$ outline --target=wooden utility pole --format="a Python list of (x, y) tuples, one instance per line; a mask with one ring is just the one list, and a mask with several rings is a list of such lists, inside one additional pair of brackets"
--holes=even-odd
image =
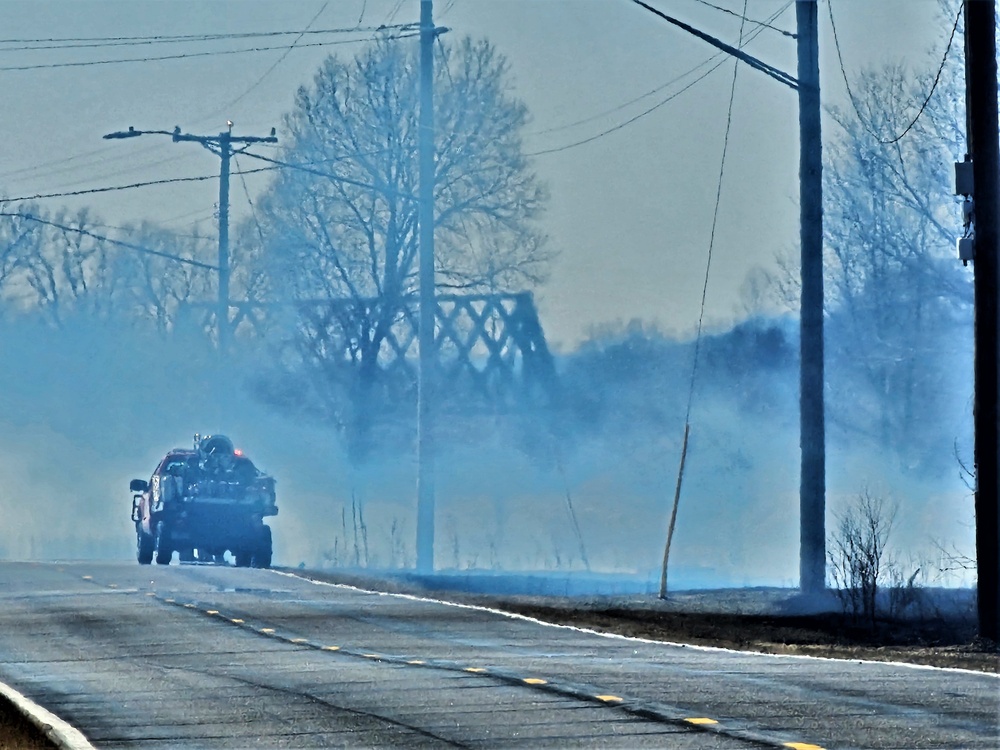
[[(219, 193), (218, 263), (217, 343), (220, 354), (227, 351), (230, 332), (228, 322), (230, 300), (229, 295), (230, 270), (229, 255), (229, 189), (231, 156), (235, 153), (240, 153), (254, 143), (277, 143), (273, 127), (269, 136), (262, 137), (250, 136), (232, 136), (233, 122), (227, 121), (227, 130), (212, 136), (200, 136), (182, 133), (179, 126), (172, 131), (156, 130), (139, 131), (131, 127), (126, 131), (114, 132), (104, 135), (103, 139), (124, 139), (152, 134), (169, 135), (174, 142), (190, 141), (198, 143), (221, 158)], [(233, 143), (241, 144), (242, 148), (238, 151), (233, 150)]]
[[(824, 355), (823, 215), (821, 117), (819, 72), (817, 0), (796, 0), (798, 69), (796, 78), (668, 15), (641, 0), (632, 1), (668, 22), (734, 56), (751, 67), (798, 91), (800, 136), (800, 211), (801, 293), (800, 310), (800, 438), (801, 460), (800, 489), (800, 588), (805, 594), (823, 591), (826, 585)], [(660, 596), (665, 592), (667, 552), (665, 553)]]
[(801, 266), (800, 335), (800, 438), (801, 460), (800, 487), (800, 588), (805, 593), (823, 592), (826, 584), (824, 352), (824, 321), (822, 172), (821, 121), (818, 39), (818, 0), (796, 0), (800, 150), (800, 244)]
[(995, 0), (965, 0), (967, 134), (969, 155), (973, 166), (975, 331), (975, 393), (974, 408), (976, 487), (975, 493), (978, 611), (979, 636), (1000, 643), (1000, 507), (1000, 488), (998, 484), (998, 465), (1000, 461), (1000, 445), (998, 419), (998, 314), (997, 293), (999, 284), (998, 216), (1000, 210), (1000, 138), (998, 127), (998, 91), (995, 30), (996, 18)]
[(432, 573), (434, 568), (435, 489), (434, 485), (435, 457), (433, 400), (435, 355), (435, 305), (434, 218), (434, 175), (435, 169), (433, 91), (433, 46), (435, 35), (432, 17), (432, 0), (420, 0), (420, 67), (419, 156), (419, 284), (417, 448), (418, 475), (417, 491), (416, 567), (419, 573)]
[(229, 306), (230, 296), (229, 291), (230, 273), (229, 250), (229, 190), (231, 155), (232, 123), (229, 121), (227, 130), (218, 135), (219, 154), (221, 159), (218, 210), (218, 264), (219, 268), (218, 287), (218, 304), (217, 319), (218, 349), (221, 354), (227, 352), (229, 347)]

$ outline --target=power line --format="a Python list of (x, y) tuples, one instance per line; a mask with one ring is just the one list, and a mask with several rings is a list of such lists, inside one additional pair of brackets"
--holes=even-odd
[[(139, 63), (186, 59), (203, 57), (262, 52), (287, 49), (285, 46), (265, 46), (226, 50), (207, 51), (137, 58), (129, 58), (59, 63), (50, 63), (15, 66), (0, 66), (0, 71), (20, 71), (119, 64), (124, 63)], [(317, 42), (299, 45), (295, 49), (301, 49), (311, 47), (325, 47), (346, 44), (353, 44), (373, 41), (377, 39), (392, 40), (411, 38), (418, 36), (418, 32), (326, 42)]]
[(173, 43), (190, 43), (259, 38), (272, 38), (284, 36), (322, 35), (344, 33), (372, 33), (395, 29), (408, 28), (409, 24), (386, 25), (363, 27), (359, 26), (352, 27), (311, 30), (308, 26), (303, 30), (206, 34), (96, 37), (41, 38), (35, 39), (10, 39), (0, 40), (0, 44), (50, 44), (50, 46), (0, 48), (0, 52), (31, 50), (40, 50), (149, 45)]
[[(683, 88), (667, 97), (646, 110), (593, 136), (561, 146), (537, 151), (526, 154), (528, 156), (537, 156), (560, 152), (589, 143), (622, 129), (627, 126), (650, 114), (682, 94), (712, 73), (724, 64), (726, 60), (722, 60)], [(656, 90), (659, 90), (674, 82), (678, 81), (719, 57), (717, 54)], [(762, 25), (758, 24), (756, 29), (749, 34), (740, 44), (740, 48), (752, 41), (763, 31)], [(790, 0), (767, 20), (772, 21), (781, 15), (793, 4), (794, 0)], [(639, 101), (653, 92), (648, 93), (609, 111), (610, 113)], [(575, 124), (580, 124), (595, 118), (588, 118)], [(551, 130), (563, 129), (569, 125)]]
[[(102, 165), (104, 161), (113, 162), (120, 161), (108, 159), (86, 167), (86, 176), (60, 185), (60, 189), (65, 191), (81, 185), (90, 185), (106, 181), (113, 178), (117, 178), (137, 172), (145, 172), (154, 167), (167, 163), (179, 164), (183, 159), (172, 159), (166, 157), (150, 161), (139, 162), (133, 161), (122, 168), (113, 168), (107, 171), (103, 170), (98, 171), (98, 167)], [(28, 179), (35, 180), (41, 179), (46, 182), (59, 175), (76, 172), (85, 167), (79, 166), (68, 166), (60, 168), (48, 170), (42, 175), (31, 175)], [(109, 167), (116, 166), (109, 162)], [(71, 179), (68, 175), (66, 179)]]
[(633, 3), (643, 8), (664, 20), (741, 60), (749, 66), (794, 89), (797, 89), (797, 82), (793, 76), (771, 65), (749, 55), (734, 47), (723, 42), (719, 39), (710, 35), (660, 11), (642, 0), (632, 0)]
[[(6, 198), (0, 197), (0, 204), (30, 201), (43, 199), (67, 197), (119, 191), (142, 187), (185, 182), (197, 182), (218, 179), (218, 175), (208, 175), (204, 176), (172, 178), (134, 183), (124, 185), (110, 186), (72, 191), (41, 194), (12, 198)], [(275, 170), (275, 167), (263, 167), (245, 171), (237, 174), (248, 174)]]
[(386, 18), (385, 24), (392, 24), (394, 21), (396, 16), (400, 10), (404, 0), (397, 0), (394, 7)]
[[(691, 376), (688, 395), (685, 422), (689, 424), (698, 366), (709, 280), (721, 199), (723, 180), (731, 128), (736, 83), (739, 66), (738, 59), (734, 65), (727, 115), (726, 125), (711, 228), (704, 281), (702, 291), (695, 343)], [(745, 20), (741, 20), (740, 37), (742, 42)], [(744, 14), (746, 9), (747, 0), (744, 0)]]
[(833, 15), (832, 0), (828, 0), (827, 5), (841, 72), (853, 108), (859, 121), (868, 133), (882, 145), (892, 145), (904, 138), (916, 124), (924, 112), (938, 85), (950, 52), (962, 14), (963, 6), (960, 4), (942, 59), (930, 89), (913, 120), (908, 124), (900, 134), (891, 139), (883, 139), (874, 129), (868, 120), (863, 116), (848, 79)]
[[(216, 114), (220, 111), (231, 107), (239, 102), (260, 85), (288, 56), (296, 46), (301, 39), (308, 33), (312, 25), (323, 13), (329, 5), (329, 0), (327, 0), (309, 22), (304, 29), (293, 41), (270, 67), (248, 88), (241, 94), (218, 110), (212, 114)], [(213, 116), (208, 114), (206, 117)]]
[(723, 12), (741, 19), (742, 22), (748, 21), (771, 30), (776, 31), (789, 38), (797, 38), (796, 34), (772, 25), (768, 22), (756, 21), (747, 17), (744, 9), (744, 14), (742, 15), (731, 10), (711, 3), (706, 0), (698, 0), (696, 1), (706, 6)]
[(277, 166), (295, 170), (362, 188), (409, 200), (416, 201), (416, 196), (392, 190), (387, 187), (382, 188), (375, 185), (356, 180), (332, 173), (319, 170), (310, 167), (305, 164), (297, 164), (283, 161), (246, 151), (246, 156), (273, 164)]
[(552, 127), (533, 133), (537, 136), (572, 128), (608, 116), (624, 109), (664, 90), (721, 57), (724, 54), (720, 52), (708, 58), (698, 65), (633, 99), (598, 113), (567, 124)]
[(264, 243), (264, 238), (261, 226), (257, 214), (255, 206), (251, 197), (245, 180), (244, 173), (239, 164), (238, 156), (234, 154), (234, 160), (238, 169), (237, 173), (240, 177), (245, 196), (246, 197), (257, 232), (262, 244)]
[(100, 235), (81, 228), (73, 227), (49, 220), (44, 219), (28, 213), (18, 213), (0, 212), (0, 216), (23, 219), (62, 230), (75, 233), (117, 246), (136, 251), (141, 253), (166, 258), (184, 264), (217, 271), (217, 267), (213, 265), (152, 249)]
[[(92, 223), (90, 226), (101, 229), (111, 229), (130, 234), (142, 233), (144, 230), (142, 226), (126, 226), (97, 223)], [(203, 234), (192, 234), (162, 230), (169, 233), (171, 237), (175, 237), (188, 239), (211, 240), (210, 236)], [(159, 227), (160, 222), (155, 226)]]
[(537, 156), (560, 152), (586, 144), (602, 138), (627, 126), (650, 114), (687, 91), (724, 64), (726, 60), (722, 60), (703, 74), (683, 88), (644, 111), (593, 136), (568, 144), (558, 147), (527, 153), (526, 156)]
[(195, 216), (202, 215), (204, 217), (190, 223), (197, 225), (214, 218), (214, 208), (200, 208), (195, 210), (190, 211), (164, 219), (158, 222), (160, 224), (168, 224)]

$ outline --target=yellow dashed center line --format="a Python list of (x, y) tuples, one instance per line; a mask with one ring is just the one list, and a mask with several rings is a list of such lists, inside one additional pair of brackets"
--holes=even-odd
[(82, 580), (93, 580), (91, 575), (85, 575), (81, 577), (84, 579)]
[[(825, 750), (821, 746), (809, 743), (789, 742), (782, 745), (791, 750)], [(693, 717), (683, 719), (688, 723), (694, 725), (716, 725), (719, 721), (706, 717)], [(593, 697), (605, 703), (623, 703), (624, 699), (618, 696), (609, 694), (600, 694)], [(522, 678), (523, 683), (530, 685), (545, 685), (549, 682), (543, 678)], [(482, 667), (464, 667), (463, 671), (476, 674), (483, 674), (488, 673), (489, 669)], [(319, 647), (323, 651), (333, 652), (340, 651), (342, 647), (334, 645), (327, 645)], [(297, 644), (310, 643), (307, 638), (297, 637), (289, 639), (289, 642)], [(383, 658), (380, 654), (364, 653), (363, 658), (379, 660)], [(405, 662), (411, 665), (426, 665), (426, 661), (419, 659), (412, 659)], [(261, 634), (272, 635), (277, 631), (273, 628), (259, 628)], [(239, 618), (228, 618), (233, 624), (242, 625), (245, 621)], [(207, 615), (219, 615), (219, 610), (205, 610)], [(163, 602), (173, 604), (177, 601), (172, 598), (164, 598)], [(185, 608), (194, 609), (197, 605), (190, 603), (184, 603)], [(146, 592), (145, 596), (152, 597), (157, 596), (156, 592)], [(83, 580), (93, 580), (92, 576), (84, 575)], [(117, 588), (117, 584), (109, 584), (109, 588)]]
[[(809, 743), (789, 742), (782, 745), (791, 750), (825, 750), (821, 746)], [(693, 717), (683, 719), (688, 723), (694, 725), (717, 725), (719, 721), (706, 717)], [(597, 694), (594, 698), (605, 703), (623, 703), (624, 699), (619, 696), (608, 694)], [(549, 682), (543, 678), (522, 678), (523, 683), (530, 685), (545, 685)], [(476, 674), (483, 674), (488, 673), (489, 669), (482, 667), (464, 667), (463, 671)], [(333, 652), (340, 651), (342, 647), (334, 645), (327, 645), (319, 647), (323, 651)], [(361, 657), (376, 660), (383, 659), (381, 655), (373, 653), (363, 653)], [(307, 638), (297, 637), (289, 639), (290, 643), (301, 644), (310, 642)], [(426, 661), (419, 659), (412, 659), (405, 662), (411, 665), (426, 665)], [(272, 635), (276, 632), (274, 628), (259, 628), (260, 634)], [(243, 619), (230, 618), (230, 622), (239, 625), (246, 623)], [(206, 610), (207, 615), (219, 615), (219, 610)], [(164, 602), (174, 604), (177, 600), (165, 597)], [(197, 606), (187, 602), (184, 607), (193, 609)], [(152, 597), (157, 596), (156, 592), (147, 592), (146, 596)], [(85, 580), (92, 580), (91, 576), (81, 576)], [(110, 584), (109, 588), (117, 588), (116, 584)]]

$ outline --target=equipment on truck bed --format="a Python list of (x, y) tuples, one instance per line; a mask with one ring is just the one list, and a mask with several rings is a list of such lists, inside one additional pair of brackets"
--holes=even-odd
[(137, 536), (137, 558), (140, 564), (169, 564), (176, 550), (182, 562), (224, 562), (226, 551), (231, 553), (238, 567), (270, 567), (272, 558), (271, 528), (262, 522), (265, 517), (277, 514), (275, 480), (262, 472), (224, 435), (196, 435), (193, 449), (175, 449), (168, 452), (155, 469), (149, 481), (134, 478), (129, 485), (133, 495), (132, 514)]

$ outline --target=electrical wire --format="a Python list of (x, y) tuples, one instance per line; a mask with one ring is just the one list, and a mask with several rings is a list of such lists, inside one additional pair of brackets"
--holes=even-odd
[(959, 23), (961, 19), (964, 5), (960, 4), (942, 59), (930, 89), (913, 120), (898, 135), (891, 139), (885, 139), (875, 131), (868, 120), (863, 116), (848, 79), (833, 14), (832, 0), (828, 0), (827, 5), (840, 68), (850, 101), (859, 121), (868, 133), (882, 145), (892, 145), (897, 143), (910, 132), (922, 115), (936, 90), (953, 44)]
[[(92, 66), (165, 61), (205, 57), (262, 52), (287, 49), (285, 46), (265, 46), (226, 50), (207, 51), (137, 58), (127, 58), (58, 63), (49, 63), (13, 66), (0, 66), (0, 71), (5, 72)], [(420, 35), (416, 32), (336, 41), (310, 43), (296, 46), (296, 50), (311, 47), (326, 47), (344, 44), (354, 44), (374, 41), (378, 39), (383, 40), (394, 40), (412, 38)]]
[(245, 150), (244, 155), (284, 168), (291, 169), (318, 176), (324, 177), (334, 181), (352, 185), (384, 194), (414, 201), (419, 200), (414, 196), (385, 188), (381, 188), (375, 185), (356, 180), (332, 173), (315, 169), (305, 164), (297, 164), (267, 157)]
[(765, 28), (778, 32), (787, 37), (797, 39), (797, 34), (785, 30), (774, 26), (769, 22), (756, 21), (747, 17), (744, 10), (744, 16), (731, 10), (711, 3), (706, 0), (695, 0), (703, 5), (739, 18), (743, 21), (748, 21), (759, 25)]
[(197, 156), (190, 152), (178, 157), (174, 154), (156, 160), (140, 162), (132, 159), (125, 168), (96, 171), (98, 166), (102, 165), (105, 161), (109, 162), (122, 160), (107, 160), (86, 166), (78, 165), (73, 165), (47, 171), (43, 174), (31, 175), (32, 180), (42, 179), (48, 181), (52, 178), (67, 173), (73, 173), (85, 168), (87, 172), (85, 177), (60, 185), (60, 190), (68, 190), (81, 185), (86, 185), (139, 172), (147, 172), (152, 168), (167, 163), (175, 164), (191, 161)]
[[(171, 178), (165, 179), (133, 183), (125, 185), (110, 186), (73, 191), (59, 192), (11, 198), (0, 197), (0, 204), (22, 202), (53, 198), (69, 197), (127, 190), (142, 187), (187, 182), (197, 182), (218, 179), (218, 175), (208, 175), (204, 176)], [(235, 174), (248, 174), (275, 170), (276, 167), (262, 167)]]
[(592, 142), (624, 128), (653, 112), (684, 93), (727, 62), (723, 59), (706, 72), (678, 91), (642, 112), (595, 135), (566, 145), (527, 153), (526, 156), (538, 156), (556, 153), (577, 147)]
[(100, 235), (81, 228), (69, 226), (41, 218), (29, 213), (18, 213), (0, 212), (0, 216), (23, 219), (62, 230), (75, 233), (117, 246), (136, 251), (141, 253), (169, 259), (180, 263), (211, 270), (218, 271), (218, 266), (213, 265), (152, 249)]
[(311, 27), (327, 8), (329, 4), (329, 0), (327, 0), (309, 22), (304, 29), (293, 41), (270, 67), (248, 88), (241, 94), (218, 110), (212, 114), (216, 114), (220, 111), (231, 107), (243, 99), (254, 90), (285, 60), (305, 34), (309, 33)]
[[(726, 60), (722, 60), (683, 88), (636, 115), (597, 134), (562, 146), (530, 152), (525, 156), (538, 156), (561, 152), (587, 144), (620, 130), (652, 113), (679, 96), (704, 79), (724, 64)], [(740, 43), (740, 49), (750, 43), (762, 32), (763, 28), (759, 23), (757, 28), (749, 34), (745, 40)], [(790, 0), (770, 17), (767, 21), (773, 21), (787, 10), (793, 4), (794, 0)], [(715, 55), (674, 80), (682, 79), (720, 55)], [(649, 94), (645, 94), (621, 106), (623, 108), (644, 98)]]
[[(668, 568), (669, 558), (676, 522), (689, 443), (691, 410), (698, 366), (703, 322), (720, 201), (731, 124), (736, 82), (739, 68), (738, 58), (734, 64), (727, 119), (712, 226), (710, 237), (695, 345), (692, 362), (692, 369), (689, 387), (680, 460), (671, 513), (669, 521), (661, 571), (659, 598), (664, 599), (667, 595)], [(745, 22), (745, 17), (740, 24), (740, 44), (742, 44)], [(744, 0), (744, 16), (746, 11), (747, 0)]]
[(234, 154), (234, 160), (239, 171), (237, 173), (240, 177), (244, 193), (248, 203), (258, 236), (262, 244), (264, 244), (264, 235), (259, 221), (254, 203), (250, 195), (246, 181), (244, 176), (245, 172), (240, 167), (238, 157)]
[(387, 25), (393, 23), (403, 4), (404, 0), (397, 0), (396, 4), (387, 17), (385, 22)]
[[(694, 391), (699, 362), (699, 358), (707, 296), (719, 211), (731, 127), (736, 84), (739, 67), (738, 59), (734, 65), (721, 160), (707, 256), (706, 267), (700, 305), (700, 309), (696, 333), (695, 343), (685, 418), (685, 425), (689, 424), (693, 400)], [(743, 34), (745, 21), (741, 21), (740, 34), (741, 42)], [(747, 0), (744, 0), (744, 14), (746, 10)]]
[[(116, 230), (128, 234), (132, 234), (141, 233), (144, 229), (140, 226), (126, 226), (97, 223), (90, 224), (93, 228)], [(173, 237), (192, 239), (199, 239), (201, 240), (208, 239), (208, 235), (202, 235), (173, 232), (168, 233)]]
[(0, 44), (50, 44), (54, 46), (36, 47), (16, 47), (0, 48), (0, 52), (31, 50), (67, 49), (93, 47), (138, 46), (171, 43), (191, 43), (259, 38), (273, 38), (283, 36), (322, 35), (342, 33), (372, 33), (407, 28), (409, 24), (386, 25), (363, 27), (359, 26), (342, 28), (293, 30), (278, 31), (205, 34), (137, 36), (47, 38), (31, 39), (10, 39), (0, 40)]
[(573, 128), (613, 114), (660, 92), (722, 57), (724, 53), (718, 52), (698, 65), (635, 98), (606, 110), (573, 122), (536, 131), (532, 135), (543, 135)]
[(659, 10), (643, 0), (632, 0), (633, 3), (652, 13), (663, 20), (701, 39), (741, 60), (751, 67), (762, 72), (793, 89), (797, 89), (798, 83), (793, 76), (771, 65), (751, 56), (747, 55), (737, 48), (731, 47), (717, 38)]
[(214, 208), (201, 208), (168, 218), (160, 221), (159, 224), (168, 224), (195, 216), (204, 215), (204, 217), (190, 223), (196, 225), (214, 218), (215, 209)]

